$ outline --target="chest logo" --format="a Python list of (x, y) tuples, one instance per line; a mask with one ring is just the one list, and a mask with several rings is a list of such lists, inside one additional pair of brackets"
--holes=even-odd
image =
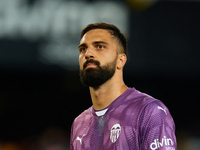
[(116, 124), (112, 126), (110, 133), (110, 139), (112, 142), (113, 143), (117, 142), (116, 141), (119, 137), (121, 132), (121, 128), (120, 124)]

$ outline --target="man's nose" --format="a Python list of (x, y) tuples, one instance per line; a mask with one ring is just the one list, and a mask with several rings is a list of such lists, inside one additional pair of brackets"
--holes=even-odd
[(89, 59), (94, 58), (94, 56), (92, 48), (90, 48), (88, 47), (85, 54), (85, 59)]

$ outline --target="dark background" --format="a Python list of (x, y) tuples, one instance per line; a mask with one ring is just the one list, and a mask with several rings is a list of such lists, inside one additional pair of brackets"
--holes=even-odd
[[(175, 121), (177, 137), (181, 144), (182, 135), (194, 138), (199, 138), (200, 130), (199, 90), (200, 80), (200, 22), (200, 2), (190, 1), (160, 1), (145, 9), (138, 9), (128, 6), (130, 12), (129, 17), (128, 57), (128, 61), (124, 70), (124, 79), (126, 84), (161, 100), (169, 109)], [(57, 65), (48, 65), (38, 61), (37, 57), (38, 53), (38, 44), (42, 41), (30, 42), (25, 39), (13, 40), (1, 37), (0, 42), (0, 123), (0, 143), (11, 141), (20, 142), (31, 137), (35, 137), (39, 135), (49, 128), (55, 128), (63, 131), (69, 137), (71, 124), (76, 116), (92, 105), (88, 88), (83, 86), (80, 82), (78, 69), (71, 71)]]

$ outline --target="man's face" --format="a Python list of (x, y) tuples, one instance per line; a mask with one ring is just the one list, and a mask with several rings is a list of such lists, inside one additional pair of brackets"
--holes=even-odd
[(93, 87), (97, 87), (101, 85), (111, 78), (114, 74), (116, 69), (117, 55), (117, 50), (116, 46), (117, 42), (107, 30), (101, 29), (94, 29), (89, 31), (83, 36), (83, 37), (80, 42), (79, 49), (79, 56), (80, 74), (80, 78), (83, 84)]

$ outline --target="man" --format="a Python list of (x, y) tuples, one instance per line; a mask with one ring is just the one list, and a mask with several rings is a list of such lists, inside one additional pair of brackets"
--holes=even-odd
[(79, 47), (80, 78), (83, 84), (89, 86), (93, 106), (81, 113), (74, 121), (71, 129), (70, 150), (149, 150), (176, 150), (176, 146), (175, 127), (174, 122), (166, 106), (160, 101), (146, 94), (140, 92), (134, 88), (128, 88), (123, 81), (123, 68), (127, 60), (126, 53), (127, 46), (126, 43), (126, 39), (117, 27), (113, 25), (104, 23), (97, 23), (93, 24), (90, 24), (83, 29), (81, 35), (81, 39)]

